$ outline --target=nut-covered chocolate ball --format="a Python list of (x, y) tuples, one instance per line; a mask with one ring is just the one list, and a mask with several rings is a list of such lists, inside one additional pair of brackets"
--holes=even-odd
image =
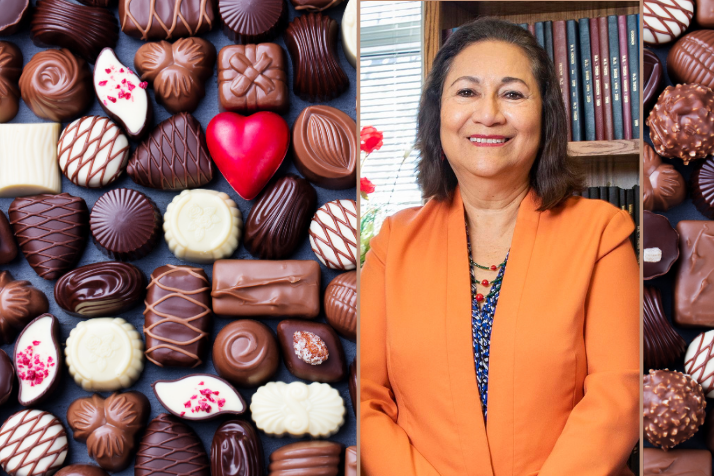
[(644, 144), (643, 166), (645, 179), (643, 185), (644, 209), (651, 211), (666, 211), (675, 206), (683, 202), (686, 194), (685, 182), (681, 174), (670, 164), (663, 163), (661, 159), (648, 144)]
[(692, 437), (704, 422), (706, 403), (702, 387), (689, 376), (676, 371), (662, 370), (650, 370), (649, 374), (644, 376), (644, 410), (643, 423), (645, 436), (650, 443), (663, 449), (670, 449)]

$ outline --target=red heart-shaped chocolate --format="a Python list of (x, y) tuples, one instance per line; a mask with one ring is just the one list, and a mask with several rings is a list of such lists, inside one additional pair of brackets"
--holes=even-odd
[(290, 139), (290, 130), (285, 120), (277, 114), (263, 111), (247, 117), (231, 112), (224, 112), (215, 116), (208, 125), (206, 132), (207, 145), (211, 155), (218, 168), (235, 191), (244, 199), (251, 200), (257, 196), (279, 168), (288, 150)]

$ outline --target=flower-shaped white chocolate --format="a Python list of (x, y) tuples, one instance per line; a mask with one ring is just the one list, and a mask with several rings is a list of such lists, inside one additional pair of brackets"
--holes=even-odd
[(314, 383), (307, 385), (301, 382), (270, 382), (259, 388), (253, 396), (250, 408), (252, 418), (259, 429), (272, 436), (282, 436), (289, 434), (294, 437), (300, 437), (308, 434), (314, 437), (328, 437), (336, 433), (344, 422), (345, 405), (337, 390), (325, 383)]
[(120, 318), (95, 318), (80, 322), (71, 332), (66, 343), (65, 355), (70, 374), (85, 391), (113, 391), (130, 387), (139, 377), (143, 369), (144, 345), (139, 334), (133, 326)]

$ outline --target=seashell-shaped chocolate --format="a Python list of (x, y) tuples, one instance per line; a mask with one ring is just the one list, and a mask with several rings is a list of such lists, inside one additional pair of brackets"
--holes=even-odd
[(12, 361), (4, 350), (0, 349), (0, 406), (7, 402), (13, 391), (15, 379), (15, 373)]
[(245, 246), (253, 255), (261, 259), (286, 259), (292, 255), (305, 237), (317, 202), (317, 193), (307, 180), (292, 174), (288, 174), (275, 180), (265, 188), (250, 211), (245, 224)]
[(357, 279), (356, 270), (338, 275), (332, 280), (325, 291), (324, 302), (324, 309), (327, 321), (340, 335), (352, 341), (356, 341), (356, 337), (357, 315), (356, 311), (357, 301)]
[(38, 316), (45, 313), (49, 310), (49, 303), (43, 292), (31, 286), (29, 281), (15, 281), (9, 271), (1, 271), (0, 276), (0, 344), (12, 344), (20, 331), (31, 321)]
[(292, 59), (294, 74), (293, 90), (296, 95), (309, 102), (320, 102), (330, 100), (345, 92), (349, 85), (349, 80), (339, 63), (337, 52), (337, 45), (338, 23), (333, 19), (320, 13), (310, 13), (298, 17), (289, 24), (284, 36), (285, 43)]
[(358, 462), (357, 447), (355, 446), (350, 446), (345, 449), (345, 476), (358, 476), (357, 469), (357, 460)]
[(667, 59), (667, 68), (670, 77), (674, 83), (696, 83), (710, 88), (714, 87), (714, 72), (712, 60), (714, 56), (714, 30), (697, 30), (686, 35), (676, 42), (669, 52)]
[(352, 200), (334, 200), (320, 207), (312, 219), (309, 231), (311, 247), (322, 264), (329, 268), (346, 271), (355, 269), (357, 257), (357, 217), (356, 202)]
[(656, 45), (668, 43), (680, 36), (690, 25), (693, 16), (694, 8), (694, 4), (693, 0), (644, 0), (643, 7), (643, 40), (645, 44)]
[(55, 285), (54, 294), (56, 303), (68, 313), (75, 316), (87, 318), (114, 315), (121, 313), (132, 308), (140, 302), (144, 294), (144, 276), (138, 268), (131, 264), (114, 261), (108, 261), (86, 265), (71, 271), (60, 278)]
[(298, 117), (292, 128), (294, 158), (296, 166), (307, 179), (319, 186), (330, 189), (343, 189), (356, 187), (356, 164), (358, 149), (355, 121), (342, 111), (329, 106), (311, 106), (304, 109)]
[(287, 5), (285, 0), (219, 0), (218, 8), (224, 25), (223, 30), (226, 36), (235, 43), (258, 43), (269, 40), (276, 35), (278, 30), (282, 28), (287, 17)]
[(48, 397), (53, 397), (58, 386), (62, 362), (62, 355), (59, 344), (60, 324), (56, 317), (50, 314), (43, 314), (29, 323), (21, 333), (15, 345), (14, 360), (19, 383), (18, 402), (24, 406), (32, 406), (46, 401)]
[(119, 0), (119, 18), (122, 31), (129, 36), (143, 40), (174, 40), (181, 37), (201, 35), (211, 30), (215, 22), (215, 0), (146, 0)]
[(169, 412), (178, 417), (188, 420), (209, 420), (225, 414), (231, 414), (238, 415), (244, 413), (247, 407), (241, 396), (227, 381), (210, 374), (192, 374), (176, 380), (159, 380), (153, 383), (152, 387), (158, 400)]
[(0, 264), (6, 264), (14, 260), (17, 255), (18, 250), (11, 227), (4, 213), (0, 209)]
[(75, 266), (84, 248), (88, 232), (88, 212), (86, 202), (81, 198), (72, 196), (66, 192), (58, 195), (46, 194), (17, 198), (13, 201), (9, 209), (9, 218), (20, 248), (31, 266), (40, 277), (49, 280), (56, 279)]
[(0, 36), (7, 36), (15, 34), (20, 28), (25, 18), (30, 14), (31, 9), (30, 0), (11, 0), (13, 1), (3, 2), (2, 14), (0, 14)]
[(656, 54), (647, 48), (643, 48), (643, 58), (644, 70), (643, 77), (644, 81), (643, 92), (643, 104), (646, 110), (649, 110), (655, 102), (660, 93), (664, 78), (664, 67)]
[(645, 286), (643, 297), (643, 322), (644, 364), (646, 368), (662, 368), (672, 364), (679, 358), (686, 348), (686, 342), (672, 327), (665, 315), (662, 304), (660, 291), (656, 288)]
[(645, 179), (643, 185), (643, 205), (645, 210), (654, 211), (666, 211), (673, 207), (678, 205), (683, 202), (686, 195), (686, 187), (682, 176), (671, 164), (663, 163), (661, 159), (654, 151), (650, 145), (645, 143), (644, 145), (643, 166)]
[(19, 109), (20, 90), (18, 84), (22, 71), (23, 56), (21, 51), (17, 46), (10, 42), (0, 41), (0, 123), (8, 122), (16, 116)]
[(11, 415), (0, 428), (0, 467), (11, 476), (49, 476), (55, 473), (63, 464), (66, 458), (68, 450), (68, 441), (66, 432), (60, 420), (50, 413), (36, 409), (26, 409)]
[(691, 190), (692, 200), (696, 208), (705, 216), (710, 219), (714, 219), (714, 159), (708, 158), (698, 164), (691, 177)]
[(296, 474), (331, 476), (338, 476), (343, 446), (339, 443), (328, 441), (303, 441), (284, 446), (276, 450), (270, 455), (269, 476), (289, 476)]
[(228, 420), (218, 427), (213, 437), (210, 455), (212, 476), (262, 476), (263, 450), (257, 431), (253, 425), (248, 422), (240, 420)]

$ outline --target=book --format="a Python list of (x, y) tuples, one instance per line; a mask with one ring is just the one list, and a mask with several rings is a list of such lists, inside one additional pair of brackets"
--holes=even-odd
[(588, 187), (588, 195), (590, 199), (599, 199), (600, 197), (600, 189), (597, 187)]
[(608, 188), (608, 201), (615, 206), (619, 208), (620, 204), (619, 199), (619, 187), (614, 186)]
[(527, 23), (522, 23), (518, 24), (520, 27), (525, 29), (526, 30), (530, 29), (529, 28)]
[(575, 20), (568, 20), (566, 23), (566, 31), (568, 47), (569, 84), (571, 108), (571, 121), (572, 141), (583, 141), (581, 113), (581, 90), (580, 67), (578, 36), (577, 28)]
[(626, 16), (620, 14), (617, 18), (618, 30), (620, 61), (621, 95), (622, 102), (623, 124), (623, 139), (632, 139), (632, 116), (630, 98), (629, 54), (627, 36)]
[(614, 133), (611, 90), (610, 85), (609, 50), (608, 26), (606, 17), (598, 17), (599, 38), (601, 59), (601, 72), (602, 94), (603, 113), (605, 128), (605, 140), (614, 140)]
[(636, 139), (640, 138), (640, 99), (639, 76), (639, 15), (627, 15), (627, 33), (628, 57), (631, 113), (632, 119), (632, 138)]
[(578, 20), (579, 26), (580, 50), (581, 76), (582, 99), (581, 118), (583, 125), (584, 140), (588, 141), (592, 141), (596, 140), (595, 125), (595, 105), (594, 101), (591, 52), (590, 39), (589, 19), (583, 18)]
[(586, 188), (580, 192), (580, 195), (584, 198), (589, 198), (589, 195), (588, 188)]
[(614, 140), (620, 140), (624, 139), (623, 117), (621, 93), (619, 39), (617, 20), (617, 16), (611, 15), (607, 17), (608, 27), (609, 63), (611, 89), (611, 101), (613, 121)]
[(599, 189), (599, 197), (601, 200), (608, 201), (609, 197), (609, 187), (607, 186), (600, 186)]
[(625, 189), (619, 188), (619, 195), (620, 207), (623, 211), (627, 209), (626, 200), (626, 193)]
[(540, 46), (544, 48), (545, 47), (544, 30), (544, 22), (537, 22), (533, 25), (535, 25), (535, 36), (537, 41)]
[(552, 21), (545, 21), (544, 24), (545, 48), (548, 55), (553, 62), (554, 60), (553, 40), (552, 31)]
[[(626, 204), (627, 206), (626, 210), (630, 215), (632, 219), (637, 227), (637, 222), (635, 221), (634, 200), (634, 189), (626, 189)], [(630, 240), (632, 244), (634, 249), (636, 250), (636, 239), (637, 229), (630, 235)]]
[(605, 140), (605, 135), (604, 116), (602, 98), (601, 62), (599, 42), (599, 30), (597, 18), (591, 18), (589, 20), (593, 77), (593, 93), (595, 109), (595, 118), (596, 140)]
[(553, 21), (553, 36), (555, 64), (555, 68), (565, 107), (567, 127), (568, 142), (572, 140), (571, 121), (570, 96), (569, 83), (568, 58), (566, 32), (566, 25), (564, 20)]

